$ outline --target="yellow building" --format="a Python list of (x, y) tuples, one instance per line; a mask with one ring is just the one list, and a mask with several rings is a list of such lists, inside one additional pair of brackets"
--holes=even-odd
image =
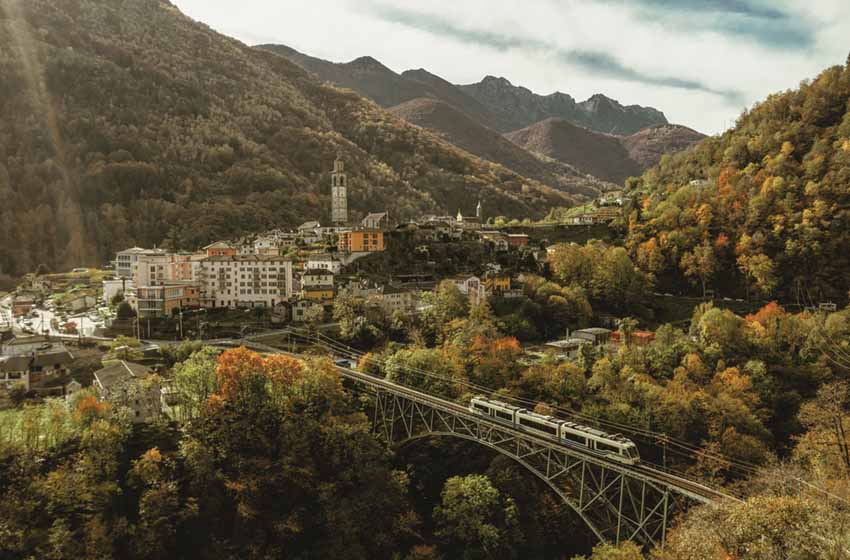
[(302, 289), (302, 295), (303, 299), (313, 302), (322, 303), (332, 303), (334, 299), (334, 288), (326, 286), (316, 286), (314, 287), (306, 287)]
[(347, 232), (343, 232), (339, 234), (338, 248), (340, 252), (381, 252), (385, 251), (384, 234), (382, 231), (374, 229), (363, 229)]

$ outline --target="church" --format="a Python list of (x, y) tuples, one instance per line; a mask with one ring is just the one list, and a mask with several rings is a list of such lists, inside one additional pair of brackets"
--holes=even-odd
[(483, 222), (483, 210), (481, 201), (479, 200), (476, 210), (475, 216), (464, 216), (459, 208), (456, 219), (457, 226), (463, 229), (474, 230), (481, 229)]

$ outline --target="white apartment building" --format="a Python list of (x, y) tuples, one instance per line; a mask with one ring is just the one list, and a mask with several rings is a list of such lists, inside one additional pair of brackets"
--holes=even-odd
[(135, 270), (132, 278), (135, 286), (140, 287), (157, 285), (169, 280), (174, 280), (171, 255), (163, 252), (155, 254), (140, 254), (137, 259)]
[(209, 256), (199, 262), (199, 278), (201, 289), (201, 304), (207, 307), (273, 307), (291, 298), (293, 293), (292, 262), (279, 256), (261, 255)]
[(325, 270), (330, 271), (333, 275), (339, 274), (342, 268), (343, 264), (340, 260), (331, 255), (317, 255), (309, 258), (306, 263), (305, 270)]
[(138, 263), (139, 258), (143, 256), (157, 256), (166, 254), (165, 250), (157, 249), (146, 249), (138, 247), (134, 247), (117, 253), (114, 265), (116, 275), (122, 278), (134, 278)]

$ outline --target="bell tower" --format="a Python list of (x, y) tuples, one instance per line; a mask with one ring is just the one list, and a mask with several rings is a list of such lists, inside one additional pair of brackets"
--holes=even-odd
[(331, 194), (332, 208), (332, 222), (336, 225), (345, 225), (348, 221), (347, 194), (347, 177), (344, 170), (344, 164), (339, 153), (334, 163), (334, 168), (331, 176), (332, 190)]

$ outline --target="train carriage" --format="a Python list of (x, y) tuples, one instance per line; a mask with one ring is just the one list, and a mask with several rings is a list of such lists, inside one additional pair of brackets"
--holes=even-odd
[(487, 416), (501, 422), (511, 424), (519, 428), (572, 445), (581, 446), (616, 461), (628, 464), (636, 464), (640, 462), (640, 457), (636, 446), (632, 441), (618, 434), (609, 434), (591, 427), (535, 413), (503, 402), (475, 396), (470, 402), (469, 409), (472, 414)]

